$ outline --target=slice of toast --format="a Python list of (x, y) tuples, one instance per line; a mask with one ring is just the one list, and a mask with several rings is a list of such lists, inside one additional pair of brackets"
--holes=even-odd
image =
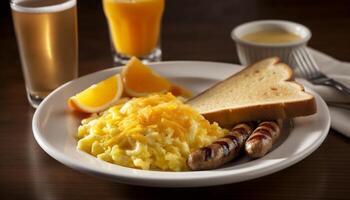
[(217, 122), (222, 126), (234, 124), (245, 121), (268, 120), (283, 119), (309, 115), (316, 113), (316, 104), (315, 99), (311, 94), (304, 92), (303, 86), (293, 81), (293, 70), (287, 65), (283, 63), (276, 57), (271, 57), (258, 62), (250, 66), (222, 81), (186, 102), (196, 109), (207, 119), (212, 122)]

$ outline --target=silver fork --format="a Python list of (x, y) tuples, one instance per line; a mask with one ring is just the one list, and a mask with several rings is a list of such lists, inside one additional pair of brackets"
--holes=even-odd
[(307, 47), (301, 47), (294, 51), (292, 55), (294, 59), (301, 74), (308, 80), (314, 84), (319, 85), (323, 85), (332, 87), (348, 95), (350, 95), (350, 88), (349, 88), (343, 84), (333, 79), (328, 77), (320, 71), (315, 61), (311, 55), (306, 48)]

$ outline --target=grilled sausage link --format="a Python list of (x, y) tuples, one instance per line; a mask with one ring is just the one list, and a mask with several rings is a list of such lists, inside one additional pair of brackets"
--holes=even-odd
[(236, 157), (244, 146), (245, 142), (252, 132), (253, 130), (253, 125), (251, 124), (242, 123), (237, 125), (227, 134), (223, 137), (217, 140), (208, 146), (199, 149), (191, 153), (188, 158), (187, 163), (188, 167), (192, 170), (200, 170), (213, 169), (218, 167), (228, 162)]
[(272, 147), (272, 146), (277, 139), (280, 135), (281, 131), (280, 125), (275, 121), (262, 121), (250, 136), (246, 142), (245, 145), (245, 150), (248, 156), (252, 158), (259, 158), (265, 155)]

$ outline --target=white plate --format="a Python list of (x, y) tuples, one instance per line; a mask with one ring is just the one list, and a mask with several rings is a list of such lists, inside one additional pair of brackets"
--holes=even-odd
[[(81, 118), (77, 115), (72, 114), (68, 109), (66, 103), (68, 98), (78, 92), (94, 83), (104, 79), (111, 75), (119, 72), (121, 68), (112, 68), (91, 74), (70, 82), (57, 89), (48, 96), (40, 105), (36, 111), (33, 120), (33, 130), (35, 138), (39, 145), (51, 156), (60, 162), (74, 169), (119, 182), (138, 185), (168, 187), (187, 187), (204, 186), (224, 184), (238, 182), (255, 178), (270, 174), (283, 169), (301, 160), (316, 150), (326, 137), (330, 126), (330, 121), (329, 112), (325, 103), (318, 95), (312, 92), (316, 97), (318, 112), (314, 116), (296, 118), (294, 121), (294, 127), (289, 134), (284, 137), (283, 142), (279, 146), (275, 146), (273, 151), (261, 159), (250, 161), (244, 158), (237, 162), (232, 162), (216, 170), (184, 172), (172, 172), (150, 171), (134, 169), (120, 166), (99, 160), (92, 156), (76, 149), (77, 141), (75, 137)], [(161, 74), (169, 78), (173, 81), (188, 88), (197, 93), (203, 90), (218, 81), (223, 79), (240, 70), (241, 66), (230, 64), (209, 62), (181, 61), (176, 62), (163, 62), (151, 64), (151, 67)]]

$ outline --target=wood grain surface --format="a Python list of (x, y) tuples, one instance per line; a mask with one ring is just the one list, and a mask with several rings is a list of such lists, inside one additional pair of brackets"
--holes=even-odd
[[(2, 1), (0, 8), (0, 113), (0, 199), (149, 199), (182, 199), (186, 198), (207, 199), (319, 199), (350, 199), (350, 140), (331, 129), (329, 135), (319, 149), (302, 161), (286, 169), (268, 176), (245, 182), (220, 186), (199, 188), (183, 188), (171, 189), (140, 187), (115, 183), (82, 173), (66, 167), (49, 156), (38, 146), (33, 137), (31, 123), (34, 111), (27, 102), (21, 68), (8, 1)], [(275, 0), (222, 0), (218, 1), (204, 0), (168, 0), (162, 28), (162, 38), (163, 60), (199, 60), (238, 63), (235, 47), (229, 35), (232, 28), (244, 22), (260, 19), (282, 19), (296, 21), (309, 27), (314, 33), (309, 45), (342, 60), (350, 61), (350, 1), (340, 0), (329, 1)], [(78, 4), (79, 42), (79, 74), (82, 75), (113, 66), (110, 50), (107, 26), (100, 1), (96, 0), (80, 0)]]

